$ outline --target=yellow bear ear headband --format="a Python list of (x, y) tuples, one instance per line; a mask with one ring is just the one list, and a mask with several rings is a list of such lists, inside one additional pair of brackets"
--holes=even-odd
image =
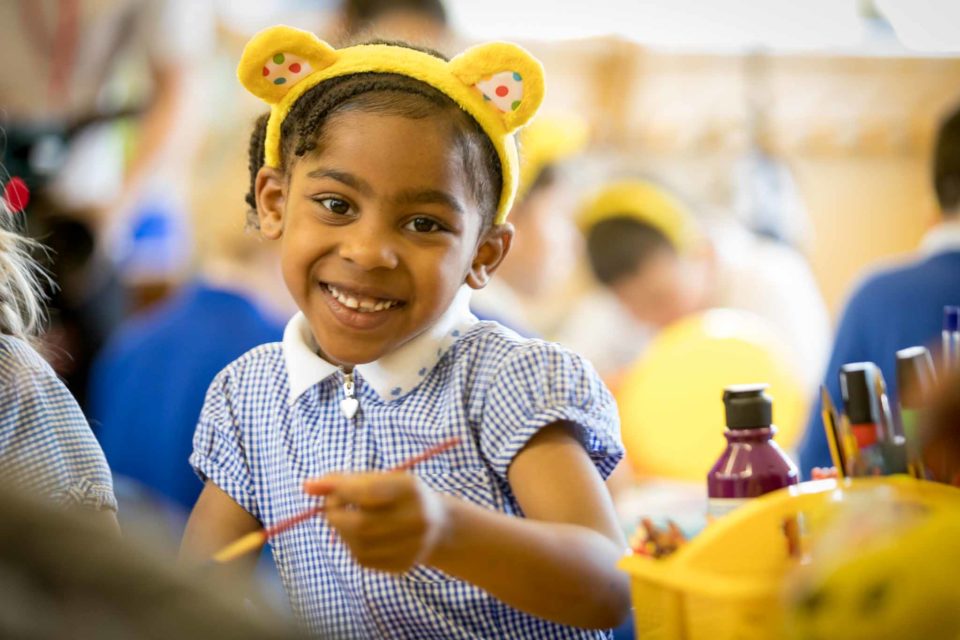
[(619, 217), (628, 217), (651, 226), (662, 233), (680, 254), (687, 252), (697, 245), (701, 236), (692, 214), (684, 204), (661, 187), (650, 182), (639, 180), (624, 180), (606, 185), (585, 202), (576, 218), (579, 228), (585, 234), (602, 221)]
[(509, 43), (490, 43), (473, 47), (448, 62), (423, 52), (394, 45), (374, 44), (335, 49), (309, 32), (282, 25), (265, 29), (252, 38), (245, 47), (237, 72), (240, 81), (246, 89), (272, 106), (265, 138), (265, 166), (276, 168), (281, 167), (281, 126), (298, 97), (321, 82), (336, 77), (367, 72), (400, 74), (424, 82), (445, 94), (476, 120), (492, 142), (501, 163), (503, 185), (495, 218), (497, 224), (504, 222), (511, 207), (517, 189), (519, 166), (516, 144), (512, 134), (532, 118), (542, 102), (544, 89), (542, 64), (520, 47)]
[(589, 134), (587, 123), (582, 119), (571, 114), (565, 115), (540, 115), (527, 125), (520, 134), (521, 158), (517, 198), (521, 199), (525, 197), (543, 170), (549, 165), (560, 162), (582, 151), (587, 145)]

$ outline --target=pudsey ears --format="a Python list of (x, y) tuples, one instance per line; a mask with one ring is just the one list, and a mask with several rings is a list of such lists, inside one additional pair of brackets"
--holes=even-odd
[(246, 45), (238, 69), (238, 78), (246, 89), (270, 105), (279, 104), (292, 88), (307, 78), (314, 72), (328, 67), (336, 61), (337, 51), (313, 34), (305, 31), (285, 26), (276, 26), (261, 31)]
[(544, 79), (542, 65), (521, 47), (508, 43), (495, 42), (475, 46), (454, 58), (448, 65), (452, 74), (466, 86), (480, 93), (489, 107), (497, 111), (507, 132), (512, 133), (527, 123), (537, 111), (544, 98)]
[(490, 112), (487, 118), (499, 120), (505, 133), (512, 133), (530, 120), (542, 103), (544, 92), (544, 78), (542, 66), (533, 56), (517, 45), (495, 42), (472, 47), (448, 62), (423, 52), (391, 45), (359, 45), (343, 49), (335, 49), (312, 33), (282, 25), (262, 30), (246, 45), (238, 69), (238, 78), (246, 89), (271, 106), (294, 100), (307, 89), (328, 78), (360, 72), (400, 73), (424, 81), (445, 93), (469, 112), (475, 111), (467, 105)]

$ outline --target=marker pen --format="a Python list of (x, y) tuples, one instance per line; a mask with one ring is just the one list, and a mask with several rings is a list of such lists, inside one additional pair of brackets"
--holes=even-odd
[(945, 376), (950, 373), (960, 369), (960, 306), (944, 306), (944, 315), (942, 337), (943, 361), (943, 372)]
[(926, 406), (936, 385), (936, 376), (932, 358), (929, 351), (925, 347), (915, 346), (896, 352), (896, 368), (901, 422), (906, 443), (908, 471), (916, 478), (925, 478), (926, 474), (921, 455), (918, 430), (923, 410)]
[(873, 362), (847, 363), (841, 367), (840, 376), (841, 393), (844, 404), (844, 412), (857, 444), (857, 455), (850, 475), (859, 476), (885, 475), (889, 472), (885, 461), (883, 445), (891, 441), (887, 431), (877, 384), (882, 375), (878, 367)]

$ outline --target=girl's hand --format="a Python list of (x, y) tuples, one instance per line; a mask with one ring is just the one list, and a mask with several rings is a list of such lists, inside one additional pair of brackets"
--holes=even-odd
[(398, 573), (405, 572), (414, 565), (425, 561), (442, 537), (447, 526), (447, 507), (442, 496), (432, 491), (415, 475), (399, 472), (354, 474), (333, 474), (306, 481), (303, 488), (307, 494), (325, 497), (325, 517), (347, 544), (356, 560), (364, 567)]

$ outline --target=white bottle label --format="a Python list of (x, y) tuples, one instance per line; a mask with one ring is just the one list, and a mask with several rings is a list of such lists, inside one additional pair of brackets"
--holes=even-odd
[(708, 498), (707, 515), (709, 521), (717, 519), (729, 513), (738, 507), (747, 503), (751, 499), (747, 498)]

